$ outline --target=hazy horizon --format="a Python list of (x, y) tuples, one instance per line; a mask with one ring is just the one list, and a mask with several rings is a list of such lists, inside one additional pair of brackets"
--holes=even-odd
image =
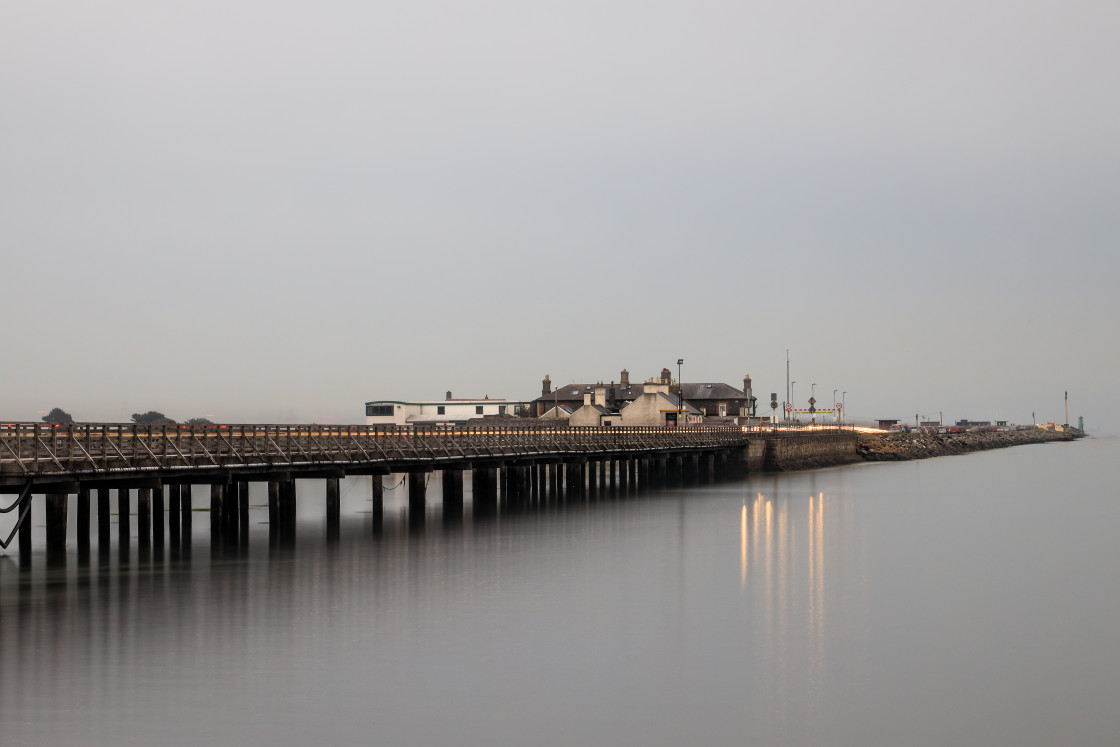
[(787, 348), (800, 408), (814, 383), (820, 403), (842, 390), (854, 416), (1063, 420), (1063, 392), (1091, 432), (1120, 428), (1116, 338), (1120, 101), (1113, 92), (1120, 63), (1120, 7), (1099, 2), (791, 3), (574, 3), (548, 8), (498, 0), (470, 5), (202, 1), (179, 7), (124, 0), (107, 4), (5, 3), (0, 49), (0, 235), (4, 281), (0, 421), (35, 421), (55, 406), (84, 421), (120, 421), (154, 408), (178, 420), (207, 415), (220, 422), (362, 422), (368, 399), (433, 400), (445, 395), (533, 399), (547, 373), (555, 384), (616, 380), (624, 367), (639, 382), (684, 358), (683, 380), (740, 383), (749, 372), (760, 403), (772, 391), (785, 398)]

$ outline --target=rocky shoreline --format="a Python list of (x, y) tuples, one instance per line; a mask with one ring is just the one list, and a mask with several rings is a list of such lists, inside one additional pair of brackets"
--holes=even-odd
[(857, 453), (861, 461), (901, 461), (967, 453), (1026, 444), (1074, 440), (1083, 436), (1075, 432), (1059, 432), (1040, 429), (998, 432), (969, 432), (949, 434), (919, 434), (915, 433), (859, 434)]

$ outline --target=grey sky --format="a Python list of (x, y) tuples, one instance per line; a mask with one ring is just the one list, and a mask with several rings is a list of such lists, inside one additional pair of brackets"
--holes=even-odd
[(535, 397), (546, 372), (558, 383), (616, 379), (623, 366), (641, 380), (685, 357), (684, 379), (737, 382), (749, 371), (759, 393), (785, 392), (785, 349), (790, 348), (794, 377), (828, 400), (838, 387), (855, 415), (900, 417), (942, 411), (949, 417), (1061, 420), (1062, 390), (1091, 426), (1120, 424), (1116, 373), (1120, 96), (1120, 5), (1103, 2), (568, 2), (215, 2), (0, 2), (0, 269), (4, 282), (0, 419), (31, 420), (56, 405), (84, 420), (127, 420), (132, 412), (159, 409), (178, 419), (211, 413), (219, 420), (360, 422), (366, 399), (458, 396)]

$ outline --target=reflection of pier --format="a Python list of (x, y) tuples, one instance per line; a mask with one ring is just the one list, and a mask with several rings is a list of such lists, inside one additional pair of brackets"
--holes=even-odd
[(250, 482), (267, 483), (270, 542), (285, 544), (295, 541), (297, 480), (324, 480), (327, 538), (338, 537), (340, 514), (339, 480), (349, 475), (370, 475), (375, 528), (382, 520), (384, 475), (405, 474), (410, 514), (424, 515), (429, 474), (439, 471), (444, 516), (462, 515), (469, 480), (472, 510), (476, 516), (541, 501), (559, 501), (605, 491), (626, 491), (711, 481), (721, 474), (743, 472), (748, 458), (748, 433), (738, 428), (479, 428), (431, 429), (361, 426), (194, 426), (72, 425), (60, 427), (30, 424), (0, 428), (0, 492), (20, 496), (6, 511), (19, 510), (8, 545), (18, 531), (21, 561), (30, 562), (33, 495), (45, 495), (47, 559), (64, 557), (70, 495), (76, 495), (76, 530), (79, 558), (89, 557), (92, 507), (96, 506), (98, 552), (107, 549), (112, 541), (110, 491), (116, 492), (119, 552), (127, 554), (132, 535), (131, 510), (134, 496), (137, 510), (137, 541), (141, 554), (168, 541), (174, 550), (190, 533), (200, 486), (208, 493), (212, 543), (243, 545), (248, 543)]

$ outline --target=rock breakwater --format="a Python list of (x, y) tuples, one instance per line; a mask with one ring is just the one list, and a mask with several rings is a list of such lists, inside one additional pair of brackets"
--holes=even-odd
[(900, 461), (967, 453), (1026, 444), (1060, 441), (1071, 441), (1080, 436), (1071, 432), (1058, 432), (1039, 429), (995, 432), (971, 432), (948, 434), (893, 433), (887, 434), (860, 434), (856, 452), (862, 461)]

